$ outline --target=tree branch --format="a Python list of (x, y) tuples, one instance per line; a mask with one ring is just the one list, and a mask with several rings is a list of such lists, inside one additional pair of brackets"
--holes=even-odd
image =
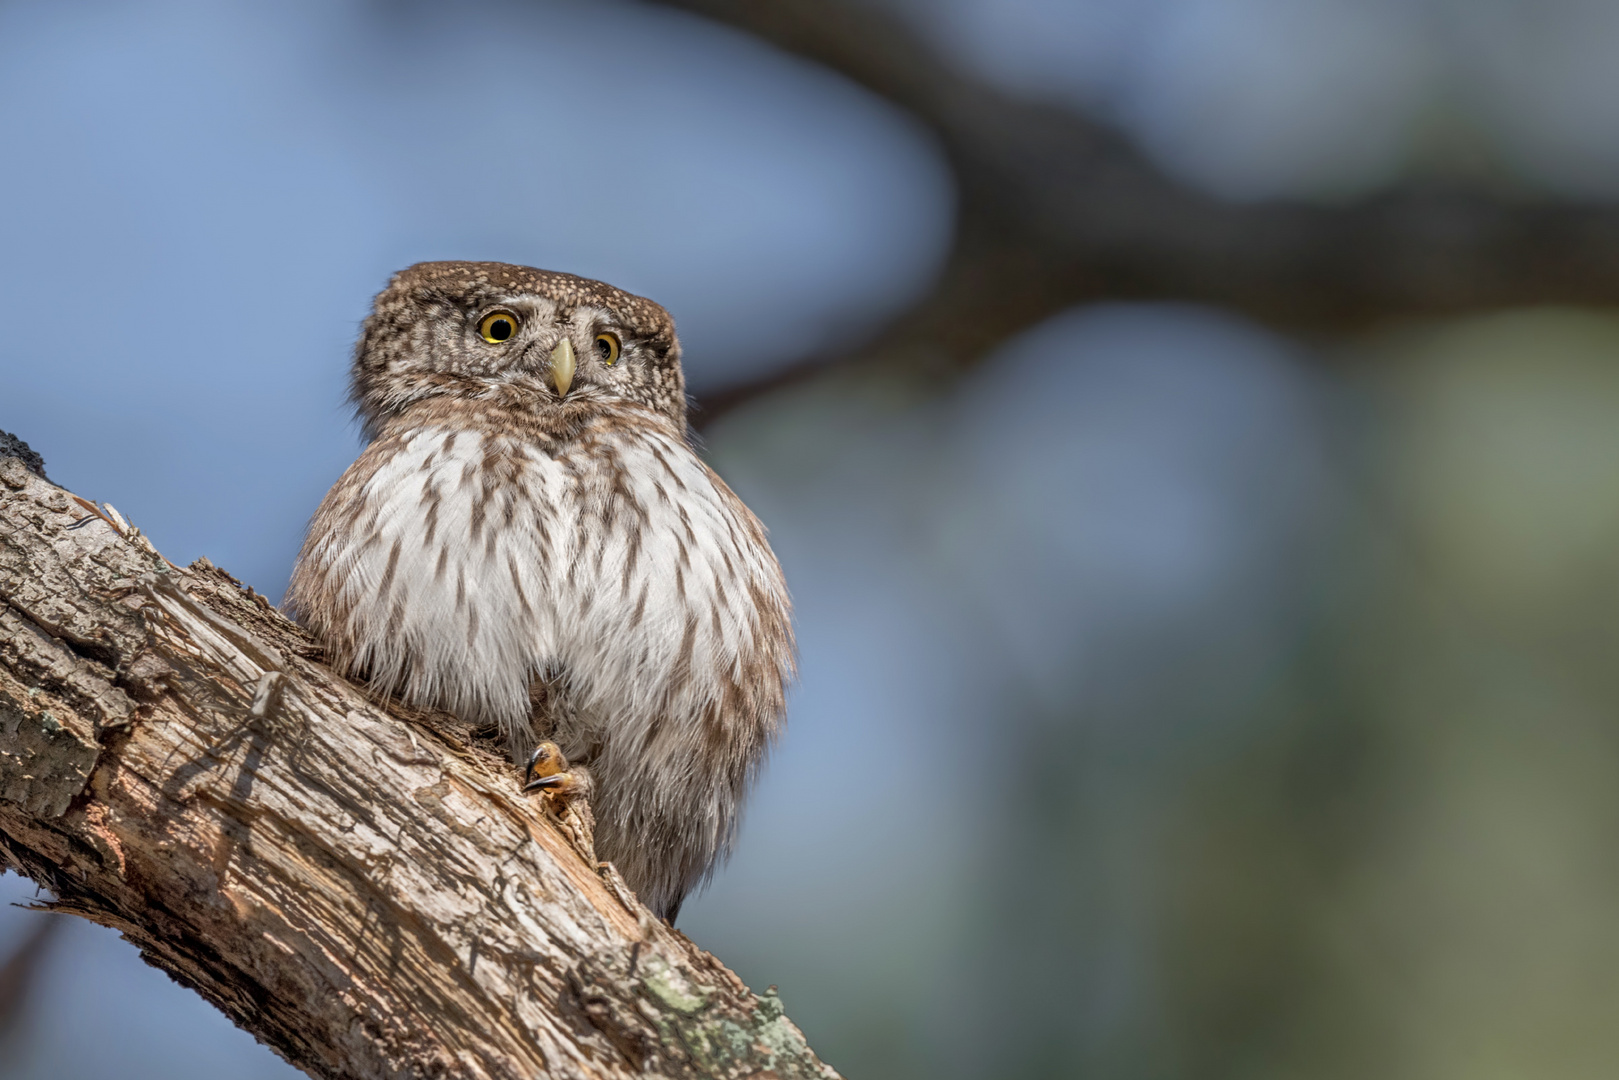
[(736, 387), (706, 404), (705, 424), (726, 410), (831, 363), (929, 377), (948, 376), (970, 367), (1008, 336), (1070, 305), (1103, 299), (1184, 300), (1230, 307), (1276, 327), (1312, 334), (1342, 332), (1393, 320), (1537, 303), (1611, 304), (1619, 299), (1619, 208), (1497, 199), (1485, 193), (1413, 182), (1349, 206), (1331, 207), (1294, 203), (1232, 204), (1167, 177), (1119, 133), (1069, 110), (1016, 98), (944, 62), (902, 21), (858, 0), (655, 0), (735, 27), (841, 73), (909, 112), (936, 135), (956, 178), (961, 199), (956, 244), (933, 291), (857, 356), (809, 358), (795, 370)]
[(320, 664), (317, 645), (271, 607), (205, 561), (177, 571), (114, 511), (77, 500), (13, 458), (0, 458), (0, 860), (53, 890), (53, 907), (120, 930), (153, 963), (202, 995), (290, 1062), (317, 1077), (834, 1077), (783, 1014), (774, 993), (756, 996), (711, 956), (649, 914), (607, 866), (597, 866), (573, 812), (560, 819), (519, 790), (516, 774), (482, 735), (446, 715), (418, 715), (373, 699)]

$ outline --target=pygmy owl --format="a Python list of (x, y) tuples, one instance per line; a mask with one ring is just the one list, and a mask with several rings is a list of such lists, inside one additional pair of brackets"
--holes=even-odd
[(298, 558), (287, 596), (287, 608), (322, 640), (334, 665), (416, 705), (445, 709), (471, 722), (498, 724), (519, 763), (540, 738), (560, 747), (572, 785), (589, 793), (599, 856), (612, 861), (648, 907), (669, 919), (732, 844), (743, 799), (780, 724), (794, 650), (784, 578), (757, 519), (689, 446), (684, 383), (674, 325), (662, 306), (602, 283), (565, 274), (497, 263), (420, 263), (394, 276), (364, 323), (353, 366), (352, 395), (370, 444), (321, 502)]

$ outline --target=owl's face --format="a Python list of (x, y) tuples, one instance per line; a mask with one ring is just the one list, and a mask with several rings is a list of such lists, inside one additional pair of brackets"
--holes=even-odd
[(660, 305), (598, 282), (565, 274), (499, 263), (439, 262), (417, 264), (395, 275), (364, 324), (354, 363), (352, 396), (371, 438), (386, 420), (416, 402), (443, 396), (491, 400), (544, 414), (564, 423), (615, 404), (638, 404), (668, 417), (683, 435), (686, 427), (686, 403), (678, 342), (671, 319)]

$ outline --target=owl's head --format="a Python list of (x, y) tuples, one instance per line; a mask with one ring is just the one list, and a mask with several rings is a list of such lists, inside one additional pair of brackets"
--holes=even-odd
[(671, 317), (660, 305), (595, 280), (503, 263), (426, 262), (399, 272), (376, 298), (357, 345), (352, 380), (352, 398), (371, 438), (388, 419), (415, 403), (438, 397), (479, 398), (574, 419), (613, 404), (634, 403), (667, 417), (683, 435), (686, 429), (686, 402), (678, 342)]

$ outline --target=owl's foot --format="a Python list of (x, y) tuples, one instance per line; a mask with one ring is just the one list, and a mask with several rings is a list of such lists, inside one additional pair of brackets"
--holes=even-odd
[(589, 772), (582, 768), (570, 771), (566, 760), (554, 742), (546, 741), (539, 744), (531, 756), (525, 770), (523, 792), (540, 792), (542, 803), (565, 833), (578, 853), (592, 866), (597, 862), (593, 842), (594, 820), (587, 798), (591, 787)]
[(569, 772), (566, 760), (554, 742), (544, 741), (537, 746), (530, 757), (525, 770), (523, 792), (541, 791), (553, 798), (564, 799), (578, 792), (581, 786), (577, 778)]

